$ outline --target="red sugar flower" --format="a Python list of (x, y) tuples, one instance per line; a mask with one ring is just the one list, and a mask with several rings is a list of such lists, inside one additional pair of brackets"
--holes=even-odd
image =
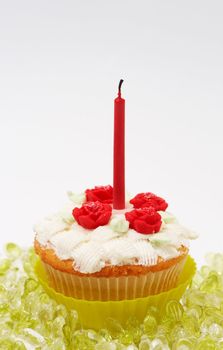
[(83, 206), (79, 208), (75, 207), (73, 211), (73, 215), (78, 224), (87, 229), (94, 229), (98, 227), (98, 226), (102, 226), (106, 225), (109, 221), (112, 213), (112, 209), (110, 205), (109, 204), (105, 204), (98, 201), (94, 201), (96, 202), (88, 202), (82, 205)]
[(162, 223), (160, 214), (156, 212), (156, 210), (152, 207), (147, 208), (135, 209), (129, 212), (125, 213), (126, 220), (130, 222), (130, 228), (131, 228), (140, 233), (145, 234), (152, 234), (158, 232), (159, 232)]
[(112, 186), (108, 185), (109, 186), (96, 186), (95, 188), (91, 189), (87, 189), (85, 192), (87, 201), (91, 201), (93, 202), (98, 201), (102, 203), (112, 204), (113, 200), (113, 190)]
[(146, 193), (141, 193), (137, 194), (134, 198), (130, 200), (130, 203), (133, 204), (134, 208), (141, 208), (152, 207), (157, 211), (165, 211), (168, 206), (167, 202), (162, 198), (155, 195), (155, 194), (148, 192)]

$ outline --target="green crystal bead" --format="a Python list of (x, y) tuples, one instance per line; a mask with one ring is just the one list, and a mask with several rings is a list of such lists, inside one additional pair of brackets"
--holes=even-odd
[(118, 338), (124, 333), (124, 329), (123, 328), (119, 322), (111, 318), (108, 318), (106, 321), (106, 327), (111, 335), (114, 339)]
[(78, 318), (78, 314), (76, 310), (70, 310), (69, 315), (69, 319), (70, 325), (72, 330), (75, 330), (77, 326)]
[(11, 261), (8, 259), (4, 259), (0, 260), (0, 275), (4, 275), (10, 267), (11, 265)]
[(216, 344), (217, 346), (216, 342), (208, 337), (207, 338), (199, 340), (196, 346), (196, 350), (216, 350)]
[(151, 343), (151, 350), (167, 350), (166, 344), (165, 346), (160, 339), (153, 339), (153, 341)]
[(52, 322), (52, 330), (51, 330), (55, 337), (61, 337), (63, 334), (63, 327), (65, 323), (65, 319), (61, 316), (57, 316)]
[(6, 339), (0, 339), (0, 349), (9, 350), (14, 350), (14, 344), (13, 340), (5, 338)]
[(104, 329), (100, 329), (99, 331), (99, 335), (102, 336), (105, 341), (110, 342), (112, 341), (112, 337), (109, 332), (108, 330), (103, 328)]
[(138, 344), (140, 341), (142, 334), (142, 328), (140, 327), (140, 323), (135, 317), (131, 317), (127, 320), (126, 325), (126, 329), (133, 334), (133, 342), (136, 344)]
[(205, 304), (206, 297), (206, 293), (203, 291), (193, 289), (188, 291), (185, 297), (185, 303), (187, 307), (192, 307), (196, 305), (203, 307)]
[(64, 344), (62, 339), (56, 339), (52, 341), (50, 345), (50, 346), (47, 347), (47, 350), (49, 349), (50, 350), (65, 350), (65, 344)]
[(185, 330), (189, 335), (194, 336), (194, 335), (198, 337), (199, 335), (200, 337), (200, 325), (198, 320), (194, 317), (190, 317), (186, 315), (184, 315), (182, 320), (182, 324)]
[(61, 304), (60, 304), (56, 306), (55, 311), (54, 317), (61, 316), (64, 318), (66, 318), (68, 314), (67, 310), (65, 306)]
[(195, 345), (194, 341), (190, 341), (192, 340), (185, 338), (183, 338), (179, 340), (173, 344), (172, 349), (175, 350), (191, 350), (195, 349)]
[(21, 249), (17, 244), (13, 243), (10, 242), (5, 245), (5, 251), (8, 257), (8, 258), (13, 259), (13, 260), (18, 258), (21, 255), (22, 251)]
[(96, 343), (95, 350), (116, 350), (117, 348), (115, 343), (109, 342), (105, 342), (97, 344)]
[(50, 299), (48, 295), (44, 292), (43, 292), (39, 295), (39, 299), (40, 303), (45, 304), (49, 303), (50, 301)]
[(202, 277), (206, 278), (210, 272), (211, 270), (209, 266), (205, 265), (203, 265), (200, 270), (200, 275), (201, 273)]
[(201, 283), (200, 288), (201, 291), (210, 292), (214, 292), (217, 288), (218, 290), (219, 284), (219, 277), (217, 273), (210, 273), (206, 279)]
[(203, 313), (203, 310), (201, 306), (196, 305), (192, 307), (189, 307), (186, 311), (186, 315), (190, 317), (193, 317), (198, 320), (202, 317)]
[(1, 317), (0, 315), (1, 318), (3, 313), (7, 313), (9, 310), (9, 304), (7, 303), (0, 303), (0, 313)]
[(165, 311), (167, 316), (173, 319), (177, 322), (182, 318), (184, 311), (184, 310), (183, 306), (179, 302), (175, 300), (172, 300), (167, 303)]
[(159, 316), (159, 310), (156, 306), (150, 305), (147, 310), (147, 315), (150, 315), (154, 317), (158, 320)]
[(149, 336), (152, 337), (156, 334), (157, 330), (157, 322), (155, 317), (150, 315), (147, 315), (145, 319), (144, 320), (144, 324), (143, 322), (144, 328), (144, 333)]
[(25, 281), (24, 288), (24, 295), (26, 295), (30, 293), (31, 292), (35, 291), (38, 287), (38, 282), (35, 280), (31, 278), (29, 278)]
[(94, 350), (95, 348), (95, 342), (89, 338), (86, 332), (84, 331), (79, 331), (74, 333), (71, 344), (71, 349), (86, 350)]
[(129, 345), (133, 343), (134, 341), (134, 332), (132, 331), (127, 330), (129, 331), (125, 331), (122, 333), (121, 334), (118, 339), (121, 343), (125, 345)]
[(223, 330), (222, 326), (221, 326), (217, 323), (212, 323), (209, 328), (209, 335), (213, 338), (223, 338)]
[(148, 339), (145, 339), (141, 340), (140, 344), (139, 345), (139, 350), (151, 350), (151, 343), (150, 339), (146, 338)]
[(14, 345), (14, 349), (17, 350), (26, 350), (27, 349), (23, 342), (19, 341), (17, 341)]

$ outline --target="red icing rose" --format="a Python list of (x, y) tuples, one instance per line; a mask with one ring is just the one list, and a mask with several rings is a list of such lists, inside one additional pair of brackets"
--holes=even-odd
[(162, 223), (160, 214), (156, 212), (156, 210), (152, 207), (147, 208), (135, 209), (129, 212), (125, 213), (126, 220), (130, 222), (130, 227), (140, 233), (145, 234), (151, 234), (155, 233), (159, 231)]
[(168, 205), (164, 199), (155, 195), (155, 194), (148, 192), (146, 193), (141, 193), (137, 194), (134, 198), (130, 200), (130, 203), (133, 204), (134, 208), (141, 208), (152, 207), (157, 211), (165, 211), (168, 206)]
[(96, 186), (95, 188), (91, 189), (87, 189), (85, 192), (87, 201), (91, 201), (93, 202), (98, 201), (103, 203), (112, 204), (113, 200), (113, 190), (112, 186), (108, 185), (109, 186)]
[(82, 207), (78, 208), (74, 208), (73, 213), (73, 215), (78, 224), (87, 229), (94, 229), (98, 227), (99, 226), (103, 226), (107, 224), (108, 223), (112, 213), (112, 209), (110, 205), (109, 204), (105, 204), (98, 201), (94, 202), (88, 202), (82, 205)]

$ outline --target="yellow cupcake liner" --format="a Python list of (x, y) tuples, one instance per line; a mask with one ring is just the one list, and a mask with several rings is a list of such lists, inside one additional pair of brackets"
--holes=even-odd
[(111, 277), (80, 276), (58, 270), (42, 261), (42, 265), (43, 265), (48, 277), (48, 283), (56, 292), (61, 293), (66, 296), (78, 299), (90, 300), (94, 301), (98, 300), (103, 301), (115, 301), (140, 298), (146, 297), (150, 295), (158, 294), (176, 287), (180, 276), (187, 258), (187, 254), (184, 254), (179, 262), (159, 271), (150, 271), (145, 274), (132, 275), (128, 276)]
[(105, 327), (106, 319), (111, 318), (117, 319), (123, 326), (132, 315), (142, 322), (146, 315), (149, 306), (155, 306), (159, 308), (161, 316), (164, 311), (165, 306), (169, 300), (180, 300), (187, 287), (190, 283), (196, 271), (196, 262), (189, 256), (188, 256), (176, 287), (164, 292), (155, 295), (151, 295), (146, 297), (127, 300), (113, 301), (95, 301), (80, 299), (69, 297), (57, 292), (48, 285), (48, 279), (44, 268), (40, 260), (38, 260), (35, 267), (35, 271), (39, 279), (47, 294), (59, 303), (64, 304), (69, 309), (75, 309), (78, 313), (79, 318), (82, 328), (91, 328), (97, 330)]

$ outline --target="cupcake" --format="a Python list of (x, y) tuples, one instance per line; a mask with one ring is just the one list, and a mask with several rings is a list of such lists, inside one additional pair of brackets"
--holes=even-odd
[(67, 207), (57, 213), (46, 218), (34, 227), (35, 237), (34, 246), (47, 274), (49, 285), (62, 294), (78, 299), (108, 301), (128, 300), (145, 297), (167, 291), (176, 287), (188, 255), (189, 247), (189, 240), (197, 237), (195, 233), (179, 224), (176, 218), (167, 210), (168, 204), (164, 199), (149, 192), (139, 194), (127, 201), (124, 210), (113, 210), (113, 188), (109, 186), (100, 186), (92, 189), (88, 189), (82, 194), (68, 193), (70, 202)]

